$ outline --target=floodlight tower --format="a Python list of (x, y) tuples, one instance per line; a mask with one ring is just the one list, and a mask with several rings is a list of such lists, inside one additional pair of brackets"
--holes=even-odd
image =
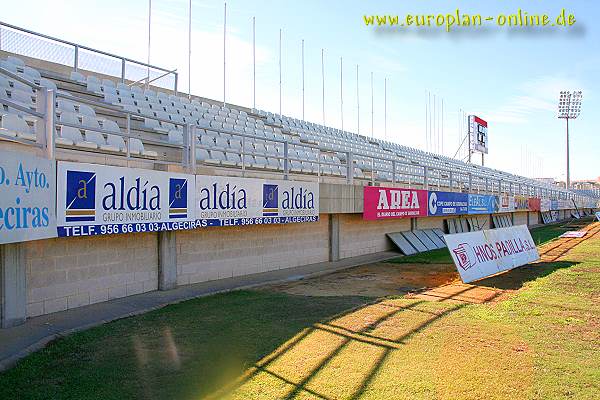
[(566, 160), (567, 164), (566, 177), (566, 189), (570, 190), (570, 160), (569, 137), (569, 119), (575, 119), (580, 115), (582, 99), (582, 90), (572, 92), (568, 91), (561, 91), (559, 96), (558, 113), (558, 118), (565, 119), (566, 121)]

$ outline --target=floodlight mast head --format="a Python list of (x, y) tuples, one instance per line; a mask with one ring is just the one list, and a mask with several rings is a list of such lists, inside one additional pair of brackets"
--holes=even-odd
[(579, 116), (581, 111), (582, 97), (582, 90), (572, 92), (568, 91), (561, 91), (559, 96), (558, 111), (558, 118), (567, 119), (575, 119)]
[(570, 165), (569, 142), (569, 119), (575, 119), (580, 115), (582, 99), (582, 90), (572, 92), (568, 91), (561, 91), (559, 96), (558, 113), (558, 118), (566, 119), (566, 165), (567, 169), (566, 174), (566, 189), (570, 190)]

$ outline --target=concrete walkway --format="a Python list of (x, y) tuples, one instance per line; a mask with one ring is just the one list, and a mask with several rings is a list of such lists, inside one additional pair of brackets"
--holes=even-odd
[(286, 269), (183, 286), (169, 291), (155, 291), (127, 297), (28, 319), (23, 325), (0, 330), (0, 371), (12, 366), (15, 362), (29, 354), (42, 348), (54, 339), (101, 324), (122, 318), (140, 314), (182, 301), (226, 291), (260, 286), (267, 284), (307, 278), (361, 265), (378, 262), (400, 256), (397, 252), (382, 252), (373, 254), (345, 259), (339, 261), (321, 263)]

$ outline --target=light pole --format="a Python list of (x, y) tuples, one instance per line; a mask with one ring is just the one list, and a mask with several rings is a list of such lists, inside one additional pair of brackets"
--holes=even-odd
[(561, 91), (559, 96), (558, 113), (558, 118), (565, 119), (566, 121), (566, 189), (570, 190), (570, 160), (569, 137), (569, 119), (575, 119), (580, 115), (582, 99), (582, 90), (572, 92), (568, 91)]

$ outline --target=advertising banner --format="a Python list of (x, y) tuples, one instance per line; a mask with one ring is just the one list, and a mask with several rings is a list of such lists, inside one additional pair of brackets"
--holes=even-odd
[(193, 175), (131, 168), (127, 168), (80, 163), (58, 162), (57, 182), (57, 223), (59, 236), (81, 236), (141, 232), (154, 232), (158, 231), (196, 228), (193, 204), (195, 189), (195, 180)]
[(514, 200), (515, 210), (518, 211), (527, 211), (529, 208), (528, 202), (528, 198), (524, 196), (514, 196)]
[(540, 202), (540, 211), (544, 212), (552, 210), (551, 209), (551, 200), (546, 198), (542, 198)]
[(496, 196), (490, 195), (468, 194), (468, 214), (491, 214), (497, 211), (496, 207), (497, 203)]
[(573, 203), (571, 199), (559, 199), (558, 202), (558, 209), (563, 210), (570, 209), (574, 208)]
[(428, 192), (424, 190), (397, 188), (391, 188), (368, 186), (364, 186), (364, 202), (363, 219), (368, 220), (374, 220), (392, 218), (400, 218), (423, 217), (428, 215)]
[(310, 182), (275, 180), (197, 175), (196, 179), (195, 204), (197, 223), (201, 226), (233, 226), (267, 224), (278, 224), (308, 222), (315, 222), (319, 220), (319, 184), (315, 182)]
[(504, 195), (496, 197), (498, 204), (496, 208), (497, 208), (497, 212), (513, 212), (515, 209), (515, 199), (513, 196)]
[(550, 200), (550, 210), (552, 211), (559, 210), (559, 204), (558, 200)]
[(463, 282), (467, 283), (535, 261), (539, 259), (539, 255), (526, 224), (512, 227), (453, 234), (443, 236)]
[(34, 240), (47, 238), (56, 237), (55, 196), (55, 162), (49, 159), (41, 158), (25, 153), (0, 150), (0, 244)]
[(428, 195), (428, 216), (437, 216), (454, 215), (467, 214), (468, 210), (468, 195), (464, 193), (434, 191), (430, 191)]
[(541, 199), (537, 198), (529, 198), (528, 201), (528, 209), (531, 211), (541, 211)]

